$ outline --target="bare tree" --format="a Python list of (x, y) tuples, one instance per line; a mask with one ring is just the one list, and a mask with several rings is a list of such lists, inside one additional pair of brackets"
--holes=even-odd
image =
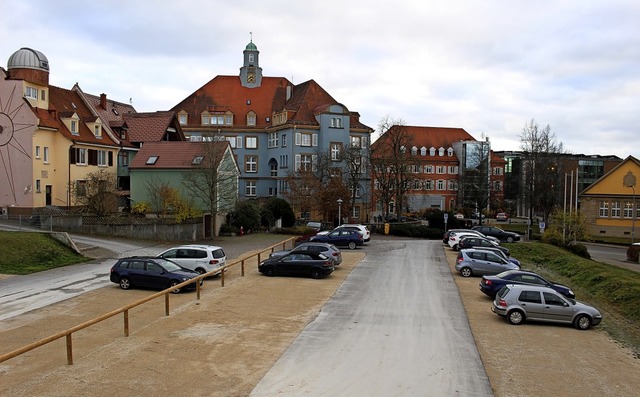
[(344, 150), (343, 161), (345, 166), (346, 186), (350, 192), (350, 207), (355, 207), (361, 182), (365, 180), (368, 170), (367, 171), (368, 156), (367, 149), (359, 146), (350, 145)]
[(385, 217), (388, 217), (390, 212), (389, 203), (395, 200), (398, 215), (405, 209), (407, 204), (406, 195), (410, 187), (410, 183), (412, 178), (410, 170), (415, 161), (411, 155), (412, 137), (408, 132), (403, 120), (392, 120), (387, 116), (380, 121), (379, 128), (382, 134), (371, 148), (369, 157), (374, 185), (374, 202), (380, 201), (384, 202), (384, 209)]
[(76, 205), (83, 206), (91, 213), (99, 216), (103, 216), (117, 211), (116, 179), (116, 175), (106, 170), (102, 169), (101, 170), (87, 174), (84, 180), (77, 180), (70, 186), (70, 190), (75, 197), (75, 201)]
[(231, 212), (235, 207), (238, 196), (238, 177), (237, 166), (232, 160), (229, 143), (225, 141), (205, 141), (194, 144), (199, 145), (201, 155), (195, 157), (192, 164), (193, 168), (183, 174), (183, 184), (186, 190), (190, 192), (192, 196), (204, 204), (204, 208), (212, 215), (211, 230), (211, 236), (215, 236), (218, 226), (217, 215)]
[(524, 153), (523, 170), (523, 177), (525, 188), (523, 199), (529, 210), (529, 219), (533, 220), (534, 211), (538, 210), (543, 212), (543, 218), (546, 220), (557, 204), (561, 182), (560, 157), (564, 151), (562, 142), (558, 142), (549, 125), (541, 129), (533, 119), (525, 125), (520, 136), (521, 148)]

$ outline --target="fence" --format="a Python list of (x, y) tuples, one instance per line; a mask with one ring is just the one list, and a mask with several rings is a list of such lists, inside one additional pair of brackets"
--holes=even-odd
[(292, 237), (279, 243), (270, 246), (255, 253), (230, 262), (223, 267), (221, 273), (219, 269), (200, 275), (193, 279), (184, 282), (175, 286), (153, 294), (142, 299), (60, 332), (39, 340), (23, 347), (8, 353), (0, 355), (0, 363), (62, 338), (66, 337), (66, 352), (68, 365), (73, 365), (73, 344), (72, 337), (74, 333), (122, 313), (123, 317), (124, 336), (128, 337), (130, 333), (129, 326), (129, 310), (160, 297), (164, 296), (165, 316), (170, 316), (170, 295), (174, 289), (183, 287), (194, 282), (196, 283), (196, 299), (200, 301), (200, 290), (201, 280), (205, 278), (220, 273), (221, 288), (225, 286), (225, 273), (233, 266), (240, 265), (241, 269), (241, 277), (245, 276), (245, 262), (257, 256), (258, 264), (261, 260), (261, 255), (266, 252), (270, 253), (274, 251), (276, 247), (281, 247), (286, 250), (288, 244), (293, 249), (296, 237)]

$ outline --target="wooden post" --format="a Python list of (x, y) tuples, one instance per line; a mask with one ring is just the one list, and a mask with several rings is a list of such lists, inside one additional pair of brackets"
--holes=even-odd
[(170, 315), (169, 310), (169, 293), (165, 293), (165, 315), (168, 316)]
[(221, 286), (224, 287), (225, 285), (225, 276), (226, 270), (224, 267), (221, 272)]
[(245, 265), (244, 258), (241, 262), (241, 275), (244, 276), (245, 274)]
[(129, 335), (129, 312), (128, 310), (124, 310), (123, 312), (124, 318), (124, 333), (125, 337), (128, 337)]
[(73, 361), (72, 342), (72, 334), (70, 333), (66, 335), (66, 340), (67, 360), (67, 364), (69, 365), (73, 365)]
[(201, 284), (200, 284), (203, 279), (198, 279), (196, 282), (196, 288), (197, 300), (200, 300), (201, 291), (200, 290)]

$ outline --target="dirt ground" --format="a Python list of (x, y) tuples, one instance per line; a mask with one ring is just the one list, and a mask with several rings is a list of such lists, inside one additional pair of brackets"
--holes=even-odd
[[(206, 280), (200, 301), (193, 292), (170, 296), (171, 316), (164, 316), (164, 299), (159, 299), (132, 310), (129, 316), (131, 335), (123, 337), (123, 320), (121, 315), (73, 334), (74, 366), (67, 365), (64, 338), (0, 364), (0, 396), (7, 396), (137, 396), (178, 395), (193, 396), (246, 396), (333, 294), (348, 274), (366, 254), (365, 250), (343, 251), (343, 262), (331, 276), (325, 280), (277, 278), (265, 278), (256, 271), (257, 261), (247, 262), (247, 274), (241, 278), (239, 267), (228, 271), (225, 287), (221, 287), (219, 279)], [(514, 326), (490, 312), (490, 300), (478, 290), (479, 278), (466, 279), (454, 274), (477, 346), (496, 396), (580, 395), (633, 396), (640, 388), (640, 360), (634, 358), (630, 351), (610, 340), (602, 330), (595, 329), (581, 332), (569, 327), (532, 324)], [(149, 295), (149, 291), (139, 290), (122, 291), (114, 285), (0, 323), (0, 354), (6, 353)], [(449, 249), (445, 249), (452, 272), (455, 256)]]

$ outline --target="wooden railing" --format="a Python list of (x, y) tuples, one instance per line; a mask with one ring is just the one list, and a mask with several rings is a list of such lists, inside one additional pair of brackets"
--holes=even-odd
[(293, 248), (296, 237), (290, 238), (261, 250), (256, 253), (240, 258), (228, 263), (222, 268), (203, 274), (172, 287), (148, 296), (144, 298), (85, 322), (37, 341), (5, 354), (0, 355), (0, 363), (8, 360), (64, 337), (66, 338), (67, 365), (73, 365), (73, 348), (72, 337), (74, 333), (122, 313), (123, 317), (124, 336), (128, 337), (130, 333), (129, 324), (129, 310), (160, 297), (164, 296), (165, 316), (170, 316), (170, 295), (175, 289), (184, 287), (192, 283), (196, 282), (196, 299), (200, 300), (200, 292), (201, 280), (220, 273), (221, 286), (224, 287), (225, 283), (225, 274), (232, 266), (241, 265), (241, 276), (245, 276), (245, 262), (256, 257), (260, 264), (262, 254), (267, 253), (267, 256), (278, 247), (285, 250), (289, 246)]

